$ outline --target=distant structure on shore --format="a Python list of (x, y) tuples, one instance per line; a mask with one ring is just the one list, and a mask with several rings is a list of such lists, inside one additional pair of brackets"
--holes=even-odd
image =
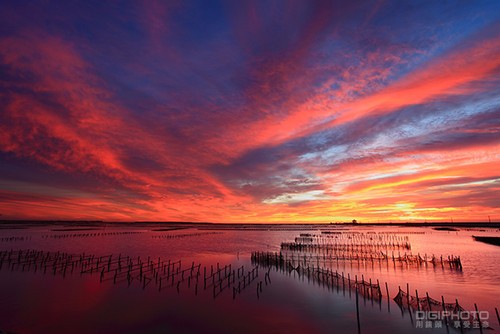
[(360, 222), (359, 222), (355, 219), (353, 219), (353, 220), (349, 222), (350, 221), (340, 221), (332, 222), (328, 223), (331, 225), (335, 224), (336, 225), (342, 225), (349, 224), (347, 225), (356, 224), (360, 224)]

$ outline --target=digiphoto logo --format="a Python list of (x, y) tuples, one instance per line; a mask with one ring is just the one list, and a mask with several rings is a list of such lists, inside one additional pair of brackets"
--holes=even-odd
[(416, 328), (443, 328), (443, 326), (450, 326), (456, 328), (473, 328), (477, 329), (481, 328), (489, 328), (489, 311), (461, 311), (457, 312), (451, 311), (416, 311)]

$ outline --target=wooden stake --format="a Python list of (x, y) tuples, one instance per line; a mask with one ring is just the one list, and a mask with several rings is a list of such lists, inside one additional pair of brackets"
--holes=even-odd
[(415, 291), (416, 291), (417, 306), (417, 310), (420, 311), (420, 304), (418, 294), (417, 288)]
[[(446, 310), (445, 307), (445, 303), (443, 295), (442, 297), (442, 301), (443, 315)], [(447, 315), (444, 319), (444, 321), (447, 328), (448, 326), (448, 322)]]
[(357, 318), (358, 334), (362, 333), (361, 332), (360, 325), (359, 306), (358, 295), (358, 291), (356, 288), (356, 310)]
[(481, 322), (479, 317), (479, 313), (478, 308), (476, 303), (474, 303), (475, 311), (476, 311), (476, 315), (479, 325), (479, 329), (481, 334), (483, 333)]
[(409, 283), (407, 283), (407, 299), (408, 309), (410, 309), (410, 296), (409, 287)]

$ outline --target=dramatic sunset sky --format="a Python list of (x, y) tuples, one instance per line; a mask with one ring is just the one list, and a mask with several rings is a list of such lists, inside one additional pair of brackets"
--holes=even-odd
[(171, 1), (18, 1), (0, 2), (0, 219), (95, 219), (111, 221), (309, 222), (363, 221), (479, 221), (500, 221), (500, 1), (489, 1)]

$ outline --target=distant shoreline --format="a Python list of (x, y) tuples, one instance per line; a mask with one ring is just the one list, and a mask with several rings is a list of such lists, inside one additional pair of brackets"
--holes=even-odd
[(376, 223), (223, 223), (201, 222), (147, 221), (115, 222), (101, 221), (97, 220), (93, 221), (75, 220), (0, 220), (0, 229), (2, 229), (2, 225), (16, 225), (20, 226), (25, 225), (37, 226), (52, 225), (91, 226), (136, 226), (134, 227), (155, 225), (162, 226), (178, 226), (180, 225), (188, 227), (221, 227), (226, 228), (233, 227), (242, 229), (246, 227), (263, 228), (267, 226), (284, 227), (305, 227), (309, 226), (338, 228), (345, 227), (383, 226), (404, 227), (447, 227), (470, 228), (484, 227), (485, 228), (500, 228), (500, 223), (494, 222), (410, 222)]

